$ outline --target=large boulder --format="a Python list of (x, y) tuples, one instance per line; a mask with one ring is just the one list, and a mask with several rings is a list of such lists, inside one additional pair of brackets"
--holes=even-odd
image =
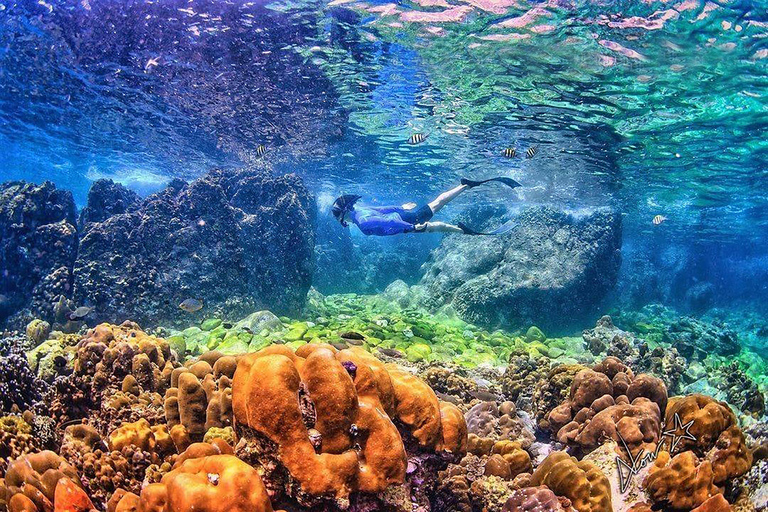
[(50, 181), (39, 185), (19, 181), (0, 184), (0, 323), (19, 329), (36, 316), (51, 316), (54, 302), (58, 295), (71, 293), (72, 278), (71, 269), (77, 253), (78, 236), (74, 201), (70, 192), (58, 189)]
[[(503, 327), (517, 328), (534, 324), (546, 329), (557, 329), (572, 326), (592, 312), (608, 291), (615, 285), (621, 261), (621, 215), (613, 210), (599, 209), (587, 214), (576, 216), (548, 207), (531, 207), (516, 217), (517, 225), (507, 234), (494, 237), (447, 235), (424, 266), (425, 274), (422, 280), (432, 306), (452, 305), (462, 319), (491, 328)], [(473, 228), (486, 229), (512, 218), (512, 214), (501, 208), (474, 208), (462, 218)]]
[[(96, 222), (87, 222), (74, 268), (74, 301), (95, 307), (89, 318), (93, 321), (121, 321), (129, 317), (142, 325), (189, 324), (188, 314), (198, 318), (226, 312), (227, 316), (240, 317), (260, 307), (284, 314), (301, 310), (310, 285), (314, 262), (314, 200), (300, 179), (296, 175), (276, 176), (257, 170), (216, 170), (188, 184), (175, 180), (164, 190), (148, 197), (141, 204)], [(187, 313), (179, 309), (179, 303), (191, 298), (202, 301), (204, 307), (199, 312)]]

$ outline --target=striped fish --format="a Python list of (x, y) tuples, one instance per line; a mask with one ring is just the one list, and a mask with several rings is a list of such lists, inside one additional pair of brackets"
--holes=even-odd
[(516, 149), (513, 147), (507, 147), (509, 148), (505, 148), (502, 152), (502, 155), (507, 158), (514, 158), (516, 155)]
[(668, 219), (664, 216), (660, 215), (656, 215), (652, 220), (652, 223), (655, 225), (659, 225)]
[(526, 151), (526, 157), (529, 159), (534, 157), (538, 150), (538, 145), (534, 145), (536, 146), (529, 147)]
[(263, 144), (259, 144), (256, 149), (256, 156), (259, 157), (263, 156), (266, 152), (266, 146)]
[(424, 134), (420, 133), (414, 133), (409, 137), (408, 142), (409, 144), (414, 145), (419, 144), (425, 141), (427, 137)]

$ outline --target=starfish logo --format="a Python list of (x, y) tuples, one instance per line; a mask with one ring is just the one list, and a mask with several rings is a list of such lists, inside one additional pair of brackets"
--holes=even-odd
[(619, 456), (616, 457), (616, 461), (619, 478), (620, 493), (626, 492), (629, 487), (632, 477), (636, 475), (645, 467), (650, 463), (656, 460), (665, 443), (665, 439), (670, 439), (669, 444), (669, 452), (674, 454), (681, 440), (685, 439), (696, 441), (696, 437), (690, 433), (690, 427), (694, 424), (694, 419), (687, 423), (683, 424), (679, 414), (675, 412), (674, 419), (674, 427), (668, 430), (664, 430), (666, 425), (662, 425), (662, 436), (653, 452), (648, 452), (641, 450), (637, 455), (633, 455), (626, 442), (621, 435), (617, 432), (620, 441), (629, 458), (628, 463)]

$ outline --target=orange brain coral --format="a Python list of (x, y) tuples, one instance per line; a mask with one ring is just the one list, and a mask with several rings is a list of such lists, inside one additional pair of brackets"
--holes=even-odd
[(393, 420), (404, 427), (416, 445), (431, 451), (447, 450), (461, 456), (466, 451), (466, 426), (461, 413), (449, 404), (441, 404), (432, 390), (423, 381), (393, 366), (385, 365), (367, 352), (356, 348), (338, 351), (330, 345), (312, 344), (300, 347), (295, 354), (289, 347), (277, 345), (240, 358), (233, 380), (233, 410), (235, 431), (241, 439), (238, 454), (247, 460), (251, 452), (263, 463), (267, 452), (273, 452), (272, 464), (284, 467), (289, 475), (288, 487), (297, 498), (324, 497), (345, 501), (352, 492), (378, 493), (391, 485), (404, 483), (406, 470), (406, 454), (404, 442)]

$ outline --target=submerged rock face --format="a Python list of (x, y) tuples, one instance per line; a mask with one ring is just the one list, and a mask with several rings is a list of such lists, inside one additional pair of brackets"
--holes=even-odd
[[(464, 320), (488, 327), (515, 327), (534, 324), (547, 328), (559, 328), (590, 313), (615, 284), (621, 260), (621, 218), (619, 213), (604, 208), (580, 218), (549, 207), (534, 207), (526, 210), (516, 218), (517, 226), (506, 235), (490, 237), (446, 236), (425, 265), (425, 274), (422, 280), (432, 306), (451, 305)], [(470, 211), (466, 223), (479, 230), (499, 225), (509, 214), (494, 208)]]
[(134, 210), (138, 208), (141, 203), (141, 199), (139, 195), (120, 184), (108, 179), (99, 179), (92, 184), (88, 194), (88, 201), (86, 207), (80, 212), (79, 219), (79, 225), (81, 229), (85, 228), (90, 222), (101, 222), (114, 215)]
[[(95, 321), (133, 319), (148, 325), (190, 321), (178, 307), (182, 301), (192, 298), (202, 301), (204, 309), (192, 315), (209, 315), (223, 309), (233, 315), (264, 306), (279, 312), (294, 312), (302, 307), (311, 282), (313, 268), (314, 212), (313, 198), (297, 176), (277, 176), (254, 170), (226, 171), (216, 170), (188, 184), (175, 180), (164, 190), (121, 212), (86, 224), (74, 270), (74, 301), (95, 306), (90, 318)], [(85, 211), (105, 212), (90, 199), (103, 200), (100, 194), (91, 194)]]
[(28, 321), (37, 316), (50, 316), (56, 295), (70, 293), (72, 282), (71, 269), (77, 253), (78, 236), (74, 201), (70, 192), (58, 189), (50, 182), (37, 185), (20, 181), (0, 184), (0, 325), (7, 323), (16, 328), (22, 328)]

